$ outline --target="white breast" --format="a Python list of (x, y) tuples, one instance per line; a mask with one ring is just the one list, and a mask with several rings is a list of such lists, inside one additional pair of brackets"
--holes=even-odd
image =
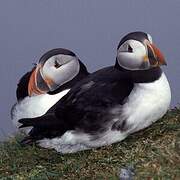
[[(29, 96), (25, 98), (14, 106), (12, 112), (12, 120), (14, 125), (18, 128), (20, 124), (18, 122), (19, 119), (24, 118), (31, 118), (41, 116), (44, 114), (57, 102), (65, 95), (67, 94), (70, 89), (68, 89), (54, 95), (45, 94), (36, 96), (29, 97)], [(28, 133), (29, 131), (29, 129), (24, 132)]]
[(135, 84), (133, 90), (130, 94), (127, 102), (123, 107), (123, 116), (127, 118), (127, 120), (128, 124), (132, 125), (132, 128), (130, 133), (134, 132), (149, 126), (151, 124), (162, 117), (167, 111), (170, 105), (171, 97), (171, 92), (169, 84), (166, 77), (164, 73), (163, 73), (159, 79), (154, 82), (150, 83), (139, 83)]

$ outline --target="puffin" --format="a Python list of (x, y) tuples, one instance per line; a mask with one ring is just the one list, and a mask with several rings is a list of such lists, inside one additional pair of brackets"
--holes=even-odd
[[(33, 67), (31, 71), (26, 73), (20, 80), (17, 86), (16, 92), (17, 102), (12, 108), (11, 113), (11, 117), (14, 125), (18, 128), (20, 124), (18, 123), (18, 119), (23, 118), (31, 118), (41, 116), (44, 114), (58, 101), (78, 82), (89, 74), (86, 67), (79, 59), (74, 52), (67, 49), (61, 48), (57, 48), (48, 51), (42, 56), (37, 64)], [(27, 134), (31, 128), (26, 128), (22, 130)]]
[(26, 144), (35, 143), (39, 146), (45, 148), (54, 149), (62, 154), (67, 153), (74, 153), (80, 151), (108, 145), (122, 141), (129, 135), (142, 129), (146, 128), (159, 119), (166, 113), (169, 107), (171, 99), (171, 90), (166, 76), (160, 66), (166, 64), (165, 58), (159, 49), (154, 44), (150, 35), (144, 32), (133, 32), (124, 36), (118, 44), (115, 65), (101, 69), (89, 75), (74, 86), (71, 89), (67, 94), (43, 115), (39, 117), (19, 120), (21, 124), (20, 128), (27, 127), (32, 127), (32, 129), (26, 137), (21, 141)]

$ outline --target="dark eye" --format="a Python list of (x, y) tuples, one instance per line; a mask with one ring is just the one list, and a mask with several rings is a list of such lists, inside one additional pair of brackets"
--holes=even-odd
[(56, 60), (55, 59), (54, 66), (56, 68), (57, 68), (61, 67), (61, 63), (60, 65), (59, 62)]
[(133, 52), (133, 48), (129, 45), (128, 46), (128, 52)]

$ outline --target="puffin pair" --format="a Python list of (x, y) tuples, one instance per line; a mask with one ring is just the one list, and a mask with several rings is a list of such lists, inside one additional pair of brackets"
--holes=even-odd
[[(66, 49), (58, 48), (59, 49), (54, 49), (47, 52), (41, 57), (39, 61), (33, 69), (22, 77), (19, 82), (16, 90), (17, 102), (13, 107), (11, 111), (11, 115), (13, 123), (17, 128), (21, 125), (17, 121), (22, 118), (31, 118), (41, 116), (44, 114), (70, 90), (72, 86), (85, 77), (89, 74), (85, 66), (79, 59), (72, 51)], [(27, 128), (22, 130), (27, 134), (31, 128)]]
[(170, 87), (165, 75), (159, 66), (163, 65), (167, 65), (162, 54), (158, 48), (153, 44), (151, 36), (143, 32), (134, 32), (125, 36), (120, 42), (117, 49), (117, 53), (115, 65), (110, 67), (104, 68), (88, 75), (84, 78), (72, 86), (70, 91), (53, 106), (43, 115), (35, 118), (25, 118), (18, 121), (22, 124), (19, 128), (32, 127), (32, 128), (28, 135), (23, 141), (25, 143), (29, 143), (34, 142), (38, 143), (41, 147), (54, 149), (59, 152), (64, 153), (71, 153), (79, 151), (98, 147), (118, 142), (124, 139), (130, 134), (147, 127), (160, 118), (166, 113), (170, 104), (171, 96)]

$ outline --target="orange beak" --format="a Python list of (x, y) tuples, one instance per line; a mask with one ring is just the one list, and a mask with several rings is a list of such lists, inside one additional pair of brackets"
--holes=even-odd
[(161, 65), (167, 65), (166, 61), (165, 60), (164, 56), (158, 48), (153, 44), (151, 44), (151, 46), (157, 58), (158, 64)]
[(148, 56), (149, 56), (150, 53), (149, 61), (150, 59), (150, 63), (152, 66), (163, 65), (167, 65), (167, 64), (163, 55), (159, 49), (153, 44), (151, 43), (147, 40), (145, 42), (146, 46), (147, 44), (148, 52), (149, 53)]
[(30, 77), (28, 85), (28, 92), (29, 96), (31, 96), (43, 94), (47, 93), (50, 89), (50, 87), (53, 83), (53, 81), (49, 78), (43, 78), (40, 73), (41, 66), (39, 63), (36, 68), (33, 71)]

